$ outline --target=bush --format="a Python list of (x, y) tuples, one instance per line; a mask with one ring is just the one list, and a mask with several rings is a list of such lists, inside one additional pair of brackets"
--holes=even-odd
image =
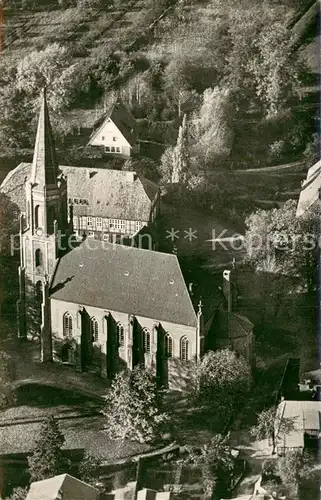
[(215, 351), (208, 351), (197, 366), (195, 368), (193, 384), (193, 397), (195, 397), (207, 405), (219, 407), (220, 411), (228, 417), (231, 413), (235, 405), (239, 405), (241, 399), (249, 390), (251, 382), (251, 371), (249, 365), (242, 356), (240, 356), (235, 352), (229, 349), (223, 349)]

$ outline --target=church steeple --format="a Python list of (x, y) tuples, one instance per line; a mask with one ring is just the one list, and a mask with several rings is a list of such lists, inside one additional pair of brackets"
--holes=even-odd
[[(21, 263), (19, 271), (20, 289), (20, 299), (18, 304), (19, 330), (19, 337), (24, 337), (28, 331), (39, 330), (39, 325), (35, 325), (35, 318), (41, 315), (41, 333), (42, 359), (47, 360), (51, 359), (50, 334), (50, 311), (48, 293), (50, 280), (61, 252), (65, 249), (65, 241), (68, 236), (70, 228), (67, 217), (67, 181), (60, 172), (56, 157), (55, 148), (46, 99), (46, 92), (42, 91), (41, 104), (34, 153), (30, 177), (25, 181), (26, 199), (26, 219), (25, 230), (21, 222), (20, 238), (21, 244)], [(30, 315), (30, 311), (26, 305), (29, 299), (31, 297), (37, 305), (35, 313)]]
[(51, 127), (45, 89), (43, 89), (41, 96), (41, 104), (36, 138), (32, 166), (30, 181), (32, 185), (37, 185), (39, 188), (56, 185), (57, 181), (58, 169), (54, 140)]

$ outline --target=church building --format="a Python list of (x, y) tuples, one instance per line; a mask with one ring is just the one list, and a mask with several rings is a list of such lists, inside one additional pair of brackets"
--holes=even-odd
[(131, 369), (138, 365), (146, 366), (154, 369), (159, 380), (166, 384), (181, 386), (188, 380), (190, 362), (200, 356), (201, 341), (202, 313), (196, 314), (175, 255), (101, 242), (87, 239), (59, 260), (52, 280), (50, 292), (51, 314), (51, 327), (53, 343), (53, 357), (72, 364), (79, 370), (93, 370), (105, 377), (111, 377), (120, 369), (126, 367)]
[(111, 377), (122, 367), (133, 368), (138, 365), (149, 366), (154, 370), (160, 383), (175, 388), (183, 387), (190, 377), (191, 361), (200, 358), (203, 333), (202, 311), (195, 312), (176, 255), (144, 250), (87, 237), (81, 241), (72, 234), (72, 215), (68, 209), (68, 177), (59, 172), (46, 100), (45, 91), (42, 100), (31, 172), (25, 183), (27, 209), (25, 217), (21, 216), (20, 234), (21, 248), (21, 261), (19, 269), (20, 297), (18, 304), (19, 338), (25, 338), (29, 332), (27, 299), (32, 290), (34, 302), (41, 302), (41, 361), (57, 360), (74, 365), (80, 371), (94, 371), (105, 377)]

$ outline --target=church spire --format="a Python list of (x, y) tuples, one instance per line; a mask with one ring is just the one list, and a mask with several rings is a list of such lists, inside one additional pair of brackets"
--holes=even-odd
[(53, 136), (50, 122), (45, 89), (42, 89), (41, 104), (37, 132), (32, 165), (31, 179), (31, 183), (35, 185), (36, 184), (40, 187), (44, 187), (50, 185), (55, 185), (57, 181), (57, 173), (58, 167)]

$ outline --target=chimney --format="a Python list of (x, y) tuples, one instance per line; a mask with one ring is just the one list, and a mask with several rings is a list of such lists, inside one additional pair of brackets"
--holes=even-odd
[(227, 302), (227, 304), (228, 312), (232, 312), (232, 290), (231, 275), (231, 271), (229, 270), (224, 270), (223, 273), (223, 294)]
[(96, 171), (92, 170), (91, 171), (88, 167), (86, 170), (86, 175), (87, 179), (91, 179), (96, 173)]
[(126, 178), (128, 182), (134, 182), (136, 180), (137, 176), (136, 172), (134, 171), (127, 171), (126, 174)]

